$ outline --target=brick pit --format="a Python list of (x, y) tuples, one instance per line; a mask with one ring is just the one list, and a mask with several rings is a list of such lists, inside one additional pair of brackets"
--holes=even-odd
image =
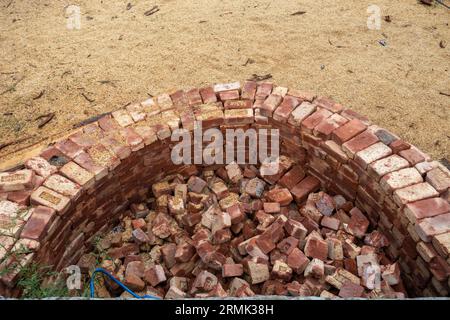
[[(191, 176), (214, 170), (217, 175), (228, 170), (222, 166), (176, 165), (171, 162), (171, 132), (178, 127), (193, 130), (195, 120), (201, 120), (204, 128), (235, 128), (278, 129), (280, 134), (280, 153), (284, 155), (280, 175), (262, 178), (269, 188), (285, 188), (292, 197), (292, 203), (281, 202), (276, 210), (270, 204), (263, 205), (263, 212), (280, 219), (280, 215), (291, 218), (289, 211), (301, 209), (311, 193), (321, 190), (331, 195), (341, 195), (362, 213), (360, 220), (371, 222), (368, 230), (382, 233), (390, 245), (383, 247), (382, 256), (401, 272), (402, 285), (394, 291), (403, 292), (409, 297), (426, 296), (448, 296), (450, 267), (450, 173), (446, 168), (394, 134), (373, 124), (366, 118), (325, 97), (317, 97), (310, 93), (276, 86), (271, 83), (246, 81), (243, 85), (231, 83), (161, 95), (116, 111), (79, 129), (66, 138), (53, 144), (14, 170), (0, 173), (0, 271), (0, 295), (13, 297), (21, 294), (16, 285), (19, 274), (17, 265), (23, 266), (32, 262), (53, 266), (56, 271), (76, 263), (92, 249), (93, 239), (109, 231), (127, 216), (136, 214), (135, 206), (155, 196), (155, 184), (170, 175), (181, 175), (179, 183), (186, 183)], [(322, 225), (321, 233), (331, 227), (332, 221), (324, 216), (314, 222)], [(303, 215), (301, 219), (310, 236), (314, 218)], [(345, 221), (338, 219), (339, 231), (352, 233)], [(237, 266), (228, 262), (223, 272), (233, 275)], [(230, 189), (236, 187), (226, 174), (221, 174)], [(251, 168), (242, 166), (242, 170), (250, 175)], [(305, 241), (299, 241), (298, 247), (304, 250)], [(312, 265), (309, 271), (314, 273), (318, 266)], [(351, 212), (347, 212), (350, 219), (357, 219)], [(251, 217), (257, 212), (246, 212)], [(159, 209), (152, 203), (150, 209)], [(244, 265), (248, 274), (248, 263)]]

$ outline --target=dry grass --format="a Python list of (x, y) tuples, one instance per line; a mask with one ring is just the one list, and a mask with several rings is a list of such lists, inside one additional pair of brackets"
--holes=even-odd
[[(368, 30), (366, 25), (368, 1), (354, 0), (307, 0), (303, 1), (281, 0), (236, 1), (226, 0), (163, 0), (156, 2), (134, 0), (122, 1), (79, 0), (83, 16), (81, 30), (66, 29), (65, 7), (69, 1), (14, 0), (6, 9), (11, 0), (0, 0), (0, 93), (6, 91), (0, 97), (0, 143), (36, 135), (20, 143), (1, 150), (2, 162), (22, 154), (17, 150), (50, 136), (64, 132), (83, 119), (165, 91), (233, 80), (243, 80), (254, 74), (271, 73), (278, 84), (306, 89), (328, 96), (368, 116), (375, 123), (391, 130), (436, 158), (449, 158), (450, 142), (450, 97), (438, 92), (450, 92), (450, 44), (445, 49), (439, 46), (441, 39), (450, 42), (449, 11), (442, 6), (426, 7), (413, 0), (401, 1), (377, 0), (383, 15), (390, 15), (392, 22), (383, 21), (381, 30)], [(37, 116), (55, 112), (55, 117), (40, 130)], [(161, 10), (150, 16), (143, 15), (156, 4)], [(298, 10), (307, 11), (302, 15), (290, 15)], [(386, 40), (387, 46), (380, 45), (378, 40)], [(127, 10), (128, 1), (133, 5)], [(245, 64), (250, 59), (255, 62)]]

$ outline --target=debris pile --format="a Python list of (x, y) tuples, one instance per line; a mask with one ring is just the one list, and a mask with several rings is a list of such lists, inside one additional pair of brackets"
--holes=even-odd
[[(399, 264), (389, 259), (384, 252), (390, 241), (381, 232), (371, 229), (369, 221), (361, 211), (341, 195), (332, 196), (320, 190), (320, 182), (313, 177), (306, 175), (304, 169), (285, 157), (281, 160), (281, 170), (277, 175), (263, 176), (263, 165), (259, 169), (253, 165), (240, 166), (234, 163), (214, 169), (206, 169), (187, 178), (175, 173), (152, 185), (152, 194), (147, 203), (133, 203), (120, 224), (96, 242), (94, 252), (83, 255), (78, 263), (83, 272), (88, 273), (97, 265), (106, 269), (138, 294), (149, 294), (168, 299), (190, 297), (247, 297), (255, 295), (317, 296), (329, 298), (363, 297), (368, 298), (401, 298), (407, 295), (401, 280)], [(105, 278), (101, 295), (129, 297), (119, 286)]]

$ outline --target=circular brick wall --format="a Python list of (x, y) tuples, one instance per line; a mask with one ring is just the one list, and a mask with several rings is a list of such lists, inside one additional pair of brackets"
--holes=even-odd
[(53, 144), (14, 171), (0, 173), (0, 270), (4, 270), (0, 278), (0, 295), (15, 296), (19, 294), (15, 286), (18, 276), (18, 268), (7, 269), (13, 264), (25, 265), (32, 262), (53, 266), (57, 270), (77, 262), (81, 255), (88, 250), (94, 236), (111, 228), (134, 201), (141, 201), (147, 197), (152, 184), (171, 173), (179, 173), (188, 176), (197, 172), (196, 165), (174, 165), (171, 160), (171, 132), (178, 127), (193, 130), (195, 120), (202, 120), (203, 130), (214, 127), (223, 130), (230, 127), (279, 129), (281, 154), (287, 155), (308, 172), (308, 178), (291, 185), (289, 189), (298, 203), (303, 202), (309, 193), (321, 189), (333, 194), (341, 194), (361, 208), (373, 226), (381, 231), (389, 238), (390, 244), (387, 250), (389, 258), (399, 261), (404, 282), (411, 296), (448, 296), (450, 267), (450, 197), (449, 192), (450, 174), (447, 169), (391, 132), (371, 124), (368, 119), (327, 98), (265, 82), (259, 83), (247, 81), (241, 86), (239, 82), (165, 94), (126, 107), (81, 128), (67, 138)]

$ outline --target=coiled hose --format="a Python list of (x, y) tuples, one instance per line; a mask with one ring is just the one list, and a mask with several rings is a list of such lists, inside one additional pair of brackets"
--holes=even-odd
[(137, 299), (146, 299), (161, 300), (158, 297), (150, 295), (146, 295), (140, 296), (127, 287), (121, 282), (109, 273), (109, 272), (102, 268), (96, 268), (92, 274), (90, 282), (90, 296), (91, 298), (95, 298), (95, 288), (94, 284), (95, 278), (96, 273), (102, 273), (107, 276), (117, 284), (123, 289)]

